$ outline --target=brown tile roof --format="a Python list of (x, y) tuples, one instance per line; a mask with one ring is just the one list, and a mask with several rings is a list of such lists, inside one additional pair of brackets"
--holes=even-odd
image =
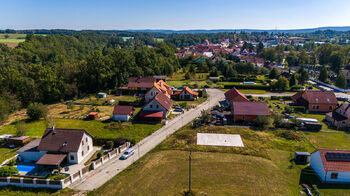
[(341, 153), (348, 154), (350, 157), (350, 150), (336, 150), (324, 149), (320, 149), (319, 151), (325, 171), (337, 171), (350, 172), (350, 161), (342, 161), (336, 160), (338, 161), (332, 160), (327, 160), (326, 155), (326, 153)]
[(163, 116), (163, 112), (161, 111), (141, 111), (139, 115), (141, 118), (162, 118)]
[(235, 88), (232, 88), (232, 89), (226, 92), (225, 92), (224, 96), (225, 95), (227, 101), (230, 102), (249, 102), (249, 101), (244, 94), (239, 91)]
[(173, 90), (171, 89), (169, 85), (168, 85), (162, 80), (158, 81), (155, 85), (157, 89), (158, 87), (160, 91), (160, 89), (162, 90), (164, 94), (172, 95), (173, 94)]
[(119, 105), (115, 105), (113, 113), (113, 115), (128, 115), (132, 114), (133, 110), (133, 106), (127, 106)]
[(47, 128), (44, 134), (41, 139), (41, 141), (38, 147), (38, 150), (42, 151), (61, 152), (77, 152), (79, 148), (82, 138), (84, 134), (85, 133), (91, 136), (91, 135), (84, 130), (74, 129), (64, 129), (54, 128), (54, 130), (51, 128)]
[(234, 102), (232, 103), (233, 111), (233, 115), (269, 115), (269, 110), (266, 102)]
[(198, 96), (199, 93), (194, 91), (188, 87), (187, 86), (185, 87), (180, 91), (175, 92), (174, 95), (177, 95), (185, 91), (186, 91), (193, 95)]
[(335, 92), (327, 91), (323, 91), (305, 90), (307, 91), (302, 91), (292, 96), (292, 99), (295, 100), (302, 98), (306, 100), (310, 103), (314, 103), (331, 104), (337, 104), (338, 102), (334, 93)]
[(155, 83), (156, 79), (152, 77), (130, 77), (129, 80), (128, 84), (128, 88), (152, 88), (154, 83)]
[(155, 97), (155, 100), (167, 110), (170, 110), (173, 104), (173, 101), (172, 100), (162, 93), (158, 93)]
[(46, 165), (59, 166), (66, 157), (68, 155), (64, 154), (46, 154), (42, 156), (36, 163), (38, 165)]

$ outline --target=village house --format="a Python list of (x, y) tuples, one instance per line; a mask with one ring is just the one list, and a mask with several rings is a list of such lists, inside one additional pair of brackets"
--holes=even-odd
[(259, 116), (269, 116), (269, 110), (266, 102), (232, 102), (232, 113), (234, 121), (235, 122), (254, 122), (258, 115)]
[(129, 90), (148, 90), (152, 88), (156, 80), (154, 77), (130, 77), (129, 79), (128, 86), (127, 86)]
[(350, 103), (343, 103), (342, 105), (332, 112), (327, 113), (325, 119), (328, 122), (332, 125), (338, 128), (341, 128), (348, 127), (350, 122)]
[(336, 107), (338, 102), (334, 93), (334, 92), (327, 91), (323, 91), (305, 90), (306, 91), (301, 91), (292, 96), (292, 98), (294, 105), (300, 106), (304, 106), (308, 111), (313, 112), (330, 112), (336, 109)]
[(175, 98), (173, 99), (182, 100), (198, 100), (198, 97), (199, 93), (194, 91), (188, 87), (187, 86), (185, 87), (180, 91), (175, 92), (173, 97)]
[(150, 90), (149, 89), (145, 95), (145, 101), (148, 102), (154, 98), (158, 93), (162, 93), (168, 97), (169, 99), (173, 93), (173, 92), (170, 86), (166, 84), (163, 80), (159, 80), (157, 83), (153, 84), (153, 86)]
[(44, 134), (41, 139), (33, 141), (17, 151), (19, 155), (19, 159), (24, 162), (33, 162), (37, 165), (50, 166), (54, 166), (59, 167), (62, 163), (69, 164), (77, 164), (81, 162), (93, 149), (93, 138), (89, 133), (84, 130), (76, 129), (61, 129), (52, 127), (54, 128), (47, 128)]
[(154, 98), (153, 100), (152, 100), (143, 107), (141, 112), (140, 112), (139, 116), (141, 120), (150, 121), (161, 121), (162, 119), (166, 119), (172, 107), (173, 103), (173, 101), (167, 96), (162, 93), (158, 93)]
[(315, 172), (322, 183), (350, 183), (350, 150), (335, 150), (325, 149), (321, 149), (311, 154), (310, 165)]
[(134, 108), (132, 107), (134, 106), (129, 106), (115, 105), (113, 112), (113, 116), (111, 118), (112, 120), (117, 121), (123, 121), (121, 122), (130, 121), (128, 120), (132, 117)]
[(232, 102), (249, 102), (249, 100), (244, 94), (239, 91), (234, 87), (235, 88), (230, 89), (229, 91), (225, 92), (225, 101), (219, 102), (223, 105), (227, 106), (231, 106), (232, 104)]

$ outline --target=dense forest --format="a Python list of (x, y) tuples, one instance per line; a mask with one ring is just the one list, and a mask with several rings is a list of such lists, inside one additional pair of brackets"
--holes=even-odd
[(170, 75), (179, 68), (179, 63), (175, 55), (175, 48), (169, 45), (149, 39), (148, 37), (124, 40), (118, 37), (109, 36), (92, 33), (79, 33), (72, 35), (63, 35), (59, 34), (46, 36), (28, 35), (25, 42), (21, 43), (15, 48), (12, 49), (3, 44), (0, 44), (0, 107), (2, 111), (6, 110), (10, 112), (22, 107), (26, 107), (30, 103), (35, 102), (50, 103), (85, 95), (89, 93), (94, 93), (106, 89), (112, 89), (126, 84), (129, 76), (151, 76), (161, 74)]

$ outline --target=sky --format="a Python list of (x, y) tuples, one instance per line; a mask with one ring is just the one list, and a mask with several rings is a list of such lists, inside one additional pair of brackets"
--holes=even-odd
[(78, 30), (85, 29), (127, 30), (130, 29), (166, 29), (177, 30), (200, 29), (241, 29), (245, 28), (256, 29), (290, 29), (311, 28), (329, 26), (350, 26), (350, 0), (0, 0), (0, 29), (74, 29)]

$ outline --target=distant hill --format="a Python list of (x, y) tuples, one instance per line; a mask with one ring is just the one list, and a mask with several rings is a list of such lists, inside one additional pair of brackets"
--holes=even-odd
[(161, 30), (163, 29), (156, 30), (150, 29), (130, 30), (126, 30), (124, 31), (133, 32), (139, 32), (160, 33), (171, 34), (174, 33), (190, 33), (194, 34), (203, 33), (211, 33), (232, 32), (245, 32), (249, 33), (254, 32), (267, 32), (272, 33), (270, 32), (290, 33), (294, 34), (299, 33), (311, 33), (317, 31), (331, 30), (336, 31), (350, 31), (350, 26), (344, 26), (342, 27), (320, 27), (316, 28), (298, 29), (279, 29), (275, 30), (269, 29), (222, 29), (204, 30), (200, 29), (194, 30)]

